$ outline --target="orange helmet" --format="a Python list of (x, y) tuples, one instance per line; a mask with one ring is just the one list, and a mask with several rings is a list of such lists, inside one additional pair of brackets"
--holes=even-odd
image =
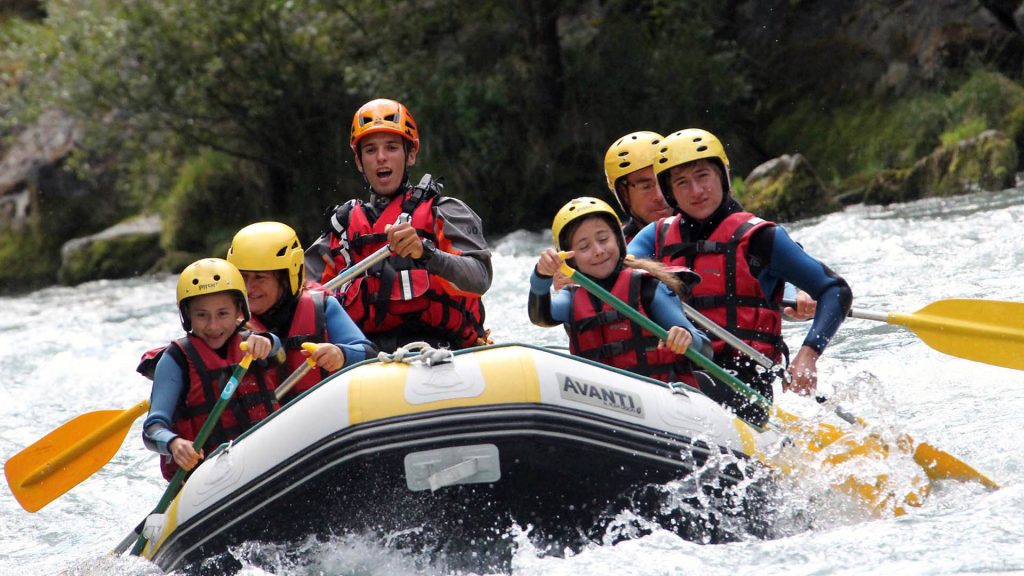
[(411, 142), (413, 152), (417, 151), (419, 147), (418, 129), (415, 121), (408, 109), (402, 104), (392, 99), (375, 99), (361, 106), (353, 116), (351, 130), (350, 145), (354, 153), (358, 154), (358, 142), (365, 136), (375, 133), (389, 133), (396, 134)]

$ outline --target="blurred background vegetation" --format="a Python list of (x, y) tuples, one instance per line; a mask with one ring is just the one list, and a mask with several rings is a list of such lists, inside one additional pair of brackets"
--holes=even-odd
[(520, 228), (539, 229), (566, 199), (581, 195), (605, 195), (602, 154), (613, 139), (641, 128), (666, 133), (688, 127), (708, 128), (725, 142), (738, 177), (772, 156), (798, 151), (808, 157), (823, 180), (833, 186), (874, 171), (907, 166), (937, 146), (1015, 122), (1013, 134), (1024, 132), (1024, 101), (1017, 47), (968, 51), (934, 77), (880, 91), (877, 77), (859, 78), (870, 58), (848, 49), (828, 59), (800, 44), (805, 52), (764, 50), (760, 10), (775, 5), (774, 17), (790, 30), (835, 2), (655, 0), (524, 1), (452, 0), (378, 2), (374, 0), (49, 0), (0, 3), (0, 152), (48, 110), (62, 110), (77, 122), (76, 144), (64, 167), (103, 193), (103, 203), (66, 201), (38, 213), (29, 231), (1, 231), (0, 259), (18, 267), (18, 274), (45, 282), (59, 265), (59, 244), (137, 214), (156, 213), (164, 217), (160, 242), (167, 254), (217, 253), (240, 226), (267, 217), (292, 224), (307, 244), (322, 230), (325, 209), (364, 192), (348, 146), (349, 121), (357, 106), (374, 97), (391, 97), (407, 104), (420, 124), (422, 147), (413, 179), (425, 172), (444, 177), (448, 193), (466, 200), (482, 217), (490, 237)]

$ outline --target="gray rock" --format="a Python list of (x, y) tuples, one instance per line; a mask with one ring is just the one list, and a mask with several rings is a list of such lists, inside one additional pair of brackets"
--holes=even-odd
[(972, 53), (986, 46), (986, 58), (1006, 74), (1017, 75), (1024, 56), (1024, 42), (1020, 27), (1022, 8), (1021, 0), (865, 0), (854, 2), (846, 0), (817, 0), (813, 2), (786, 0), (741, 0), (735, 4), (735, 15), (731, 22), (741, 46), (760, 66), (773, 85), (790, 85), (794, 100), (807, 94), (832, 93), (854, 98), (874, 94), (897, 95), (911, 93), (916, 87), (942, 85), (950, 71), (960, 69)]
[(1003, 133), (995, 130), (989, 130), (976, 137), (961, 141), (955, 144), (938, 148), (931, 154), (915, 163), (906, 180), (907, 191), (906, 197), (948, 196), (968, 193), (979, 190), (998, 191), (1014, 186), (1018, 161), (1018, 150), (1013, 140)]
[(136, 217), (90, 236), (74, 239), (67, 242), (61, 248), (61, 266), (57, 277), (62, 284), (74, 284), (102, 278), (124, 278), (138, 275), (153, 269), (165, 253), (159, 242), (162, 224), (159, 216), (150, 215)]
[(745, 189), (739, 199), (745, 209), (768, 219), (784, 221), (789, 221), (821, 215), (837, 209), (838, 205), (804, 156), (800, 154), (782, 156), (768, 161), (755, 168), (745, 180)]
[(41, 181), (52, 180), (51, 168), (61, 163), (72, 150), (80, 135), (75, 121), (62, 112), (54, 110), (42, 114), (37, 123), (23, 131), (0, 161), (0, 229), (23, 230), (35, 211), (39, 209)]

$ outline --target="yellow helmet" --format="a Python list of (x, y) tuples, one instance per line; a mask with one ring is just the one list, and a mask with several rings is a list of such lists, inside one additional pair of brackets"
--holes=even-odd
[(236, 233), (227, 254), (227, 260), (236, 266), (238, 270), (255, 271), (287, 270), (291, 292), (293, 296), (298, 294), (304, 281), (304, 252), (296, 233), (290, 226), (279, 222), (267, 221), (248, 225)]
[(182, 271), (177, 284), (177, 302), (182, 326), (186, 331), (190, 331), (191, 325), (186, 306), (186, 300), (198, 296), (231, 291), (238, 293), (245, 321), (249, 320), (251, 315), (248, 304), (245, 283), (238, 269), (228, 261), (217, 258), (205, 258), (192, 263)]
[(617, 140), (610, 146), (606, 153), (604, 162), (606, 179), (608, 188), (612, 192), (624, 214), (628, 214), (627, 205), (620, 196), (615, 184), (620, 178), (638, 170), (654, 165), (656, 160), (663, 137), (655, 132), (645, 131), (639, 131), (628, 134)]
[(568, 245), (563, 245), (561, 234), (570, 223), (590, 215), (602, 215), (611, 220), (613, 230), (617, 232), (620, 251), (620, 258), (625, 256), (625, 241), (621, 231), (621, 221), (610, 205), (599, 199), (591, 197), (581, 197), (570, 200), (558, 211), (552, 223), (552, 233), (556, 249), (562, 251), (571, 249)]
[(351, 128), (350, 145), (354, 153), (358, 154), (358, 142), (365, 136), (375, 133), (389, 133), (396, 134), (411, 142), (413, 152), (417, 151), (419, 147), (418, 129), (415, 121), (408, 108), (395, 100), (387, 99), (375, 99), (361, 106), (353, 116)]
[(675, 132), (666, 137), (662, 142), (659, 153), (654, 165), (654, 169), (663, 193), (670, 205), (674, 207), (676, 203), (670, 188), (664, 180), (667, 176), (667, 171), (675, 166), (702, 159), (710, 159), (717, 162), (722, 170), (723, 186), (727, 193), (731, 188), (729, 172), (729, 160), (719, 139), (708, 131), (701, 129), (691, 128)]

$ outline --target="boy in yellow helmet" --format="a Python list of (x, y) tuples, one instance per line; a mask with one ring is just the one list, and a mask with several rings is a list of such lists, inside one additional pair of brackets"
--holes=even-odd
[[(654, 169), (666, 201), (677, 210), (676, 214), (648, 225), (629, 243), (628, 252), (638, 258), (653, 258), (669, 265), (686, 265), (702, 277), (689, 303), (715, 322), (777, 363), (787, 352), (781, 336), (781, 301), (785, 283), (790, 282), (817, 302), (812, 326), (788, 368), (792, 379), (782, 386), (806, 395), (816, 388), (816, 362), (852, 306), (852, 292), (844, 279), (799, 247), (782, 227), (747, 212), (732, 198), (728, 156), (718, 138), (703, 129), (686, 129), (671, 134), (663, 141)], [(746, 355), (713, 337), (716, 364), (736, 371), (739, 377), (770, 399), (774, 374), (760, 369)]]

